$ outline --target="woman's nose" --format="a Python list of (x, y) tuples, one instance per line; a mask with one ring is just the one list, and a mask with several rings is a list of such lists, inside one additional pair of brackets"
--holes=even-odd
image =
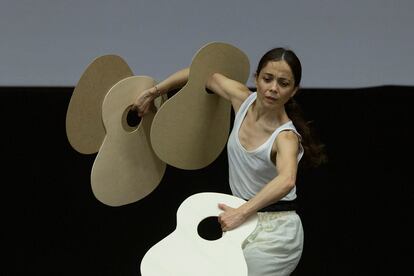
[(271, 83), (270, 90), (276, 92), (277, 92), (277, 83), (278, 82), (274, 81)]

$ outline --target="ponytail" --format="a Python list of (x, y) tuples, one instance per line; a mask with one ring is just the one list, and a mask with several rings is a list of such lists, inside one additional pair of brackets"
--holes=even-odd
[(316, 136), (311, 124), (313, 122), (306, 121), (301, 108), (294, 98), (291, 98), (285, 105), (285, 109), (289, 117), (292, 121), (299, 133), (302, 137), (301, 143), (304, 149), (303, 163), (302, 164), (304, 168), (314, 168), (319, 166), (327, 161), (327, 157), (325, 151), (325, 147), (319, 140)]

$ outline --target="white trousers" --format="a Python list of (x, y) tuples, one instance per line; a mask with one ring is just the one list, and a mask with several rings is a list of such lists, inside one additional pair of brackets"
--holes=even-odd
[(258, 224), (256, 228), (243, 243), (243, 250), (248, 268), (248, 276), (283, 276), (290, 275), (294, 270), (299, 262), (303, 250), (304, 234), (302, 224), (299, 215), (294, 211), (284, 211), (282, 212), (266, 212), (258, 213)]

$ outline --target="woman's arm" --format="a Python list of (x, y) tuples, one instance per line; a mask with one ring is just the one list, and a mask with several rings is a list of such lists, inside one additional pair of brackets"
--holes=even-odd
[(279, 175), (267, 184), (251, 199), (238, 208), (232, 208), (223, 204), (218, 205), (224, 212), (219, 216), (219, 220), (224, 232), (235, 228), (243, 223), (246, 219), (259, 210), (282, 199), (295, 185), (297, 169), (297, 158), (299, 147), (299, 141), (297, 135), (291, 131), (282, 131), (275, 140), (277, 150), (276, 161), (276, 167)]
[(212, 91), (216, 94), (230, 101), (232, 105), (235, 112), (237, 112), (244, 100), (250, 95), (250, 91), (247, 86), (237, 81), (231, 79), (219, 73), (213, 73), (209, 78), (206, 85), (207, 88)]
[(183, 87), (186, 83), (188, 79), (189, 72), (189, 68), (185, 68), (174, 73), (153, 87), (145, 90), (138, 96), (134, 103), (134, 109), (138, 110), (138, 115), (141, 117), (146, 114), (149, 110), (152, 103), (153, 103), (154, 99), (168, 92), (169, 91)]
[[(187, 83), (189, 75), (189, 68), (185, 68), (174, 73), (156, 85), (142, 92), (135, 101), (134, 105), (134, 109), (138, 110), (139, 116), (143, 116), (148, 112), (152, 102), (155, 98), (164, 94), (169, 91), (181, 88)], [(228, 78), (223, 75), (218, 73), (213, 73), (206, 82), (206, 88), (218, 95), (228, 100), (232, 103), (234, 109), (237, 111), (241, 104), (250, 93), (250, 90), (244, 85), (238, 82)]]
[(156, 87), (158, 90), (158, 96), (156, 93), (156, 97), (164, 94), (172, 90), (178, 89), (184, 86), (187, 82), (189, 74), (189, 68), (185, 68), (183, 69), (178, 71), (168, 77), (158, 84), (157, 83)]

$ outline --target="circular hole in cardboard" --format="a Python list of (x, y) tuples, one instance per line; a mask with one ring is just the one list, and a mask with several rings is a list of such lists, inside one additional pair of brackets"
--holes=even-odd
[(223, 233), (222, 232), (221, 226), (218, 221), (218, 217), (216, 216), (212, 216), (204, 219), (200, 222), (197, 228), (198, 235), (202, 238), (206, 240), (212, 241), (217, 240), (221, 238)]
[(139, 124), (140, 126), (141, 120), (143, 118), (139, 117), (139, 116), (137, 111), (132, 109), (132, 106), (129, 106), (124, 112), (122, 118), (122, 125), (125, 130), (129, 132), (131, 132), (138, 128)]

